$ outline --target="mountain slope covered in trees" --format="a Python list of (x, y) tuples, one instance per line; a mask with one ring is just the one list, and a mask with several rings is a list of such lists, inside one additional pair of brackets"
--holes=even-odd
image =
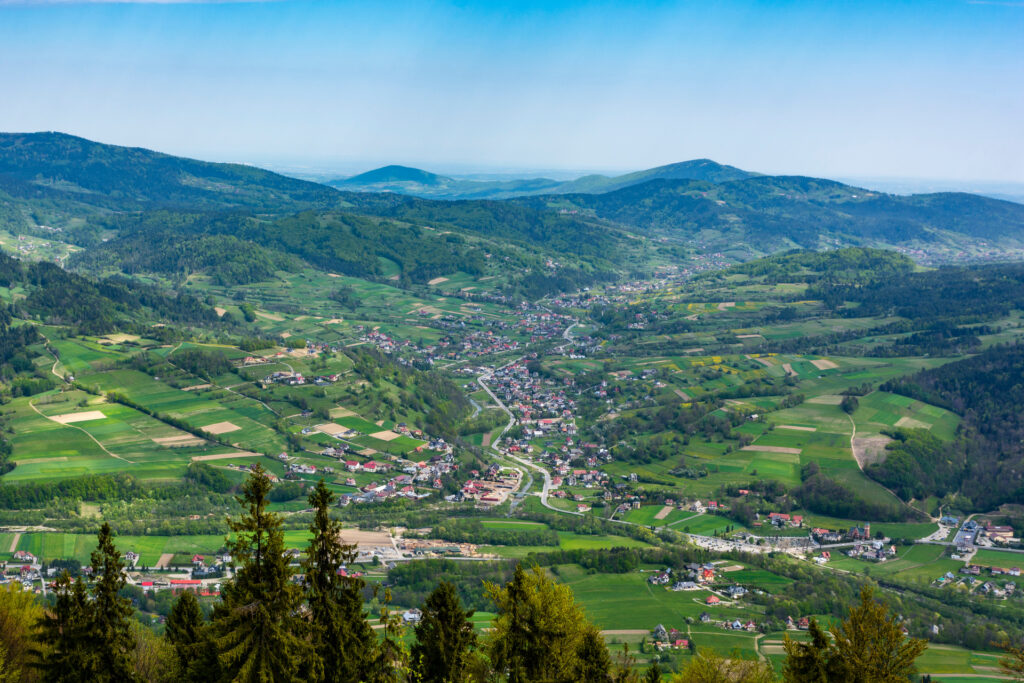
[[(362, 263), (344, 272), (373, 275), (373, 260), (381, 256), (401, 263), (405, 279), (418, 282), (446, 272), (418, 255), (433, 252), (431, 243), (420, 238), (427, 227), (448, 235), (443, 239), (484, 238), (491, 253), (507, 241), (549, 259), (564, 256), (588, 262), (572, 266), (586, 270), (614, 268), (637, 243), (628, 233), (654, 238), (680, 252), (722, 252), (737, 260), (794, 248), (817, 249), (839, 246), (900, 246), (994, 259), (1000, 248), (1024, 248), (1024, 205), (965, 194), (945, 193), (904, 197), (873, 192), (827, 180), (793, 176), (762, 176), (701, 159), (613, 178), (590, 176), (566, 183), (551, 181), (506, 181), (506, 196), (547, 193), (500, 201), (490, 199), (444, 200), (415, 198), (386, 183), (407, 182), (440, 188), (467, 183), (405, 167), (385, 167), (364, 176), (389, 192), (344, 191), (247, 166), (196, 161), (145, 150), (101, 144), (58, 133), (0, 134), (0, 226), (12, 232), (51, 237), (90, 248), (127, 235), (140, 223), (170, 233), (204, 211), (203, 223), (235, 224), (239, 232), (217, 231), (327, 267), (337, 249), (317, 243), (337, 238), (327, 224), (342, 223), (342, 261)], [(311, 239), (270, 229), (281, 219)], [(451, 273), (465, 265), (466, 250), (456, 245)], [(192, 245), (199, 249), (221, 250), (221, 242), (208, 241)], [(232, 279), (251, 277), (235, 264)], [(208, 264), (221, 259), (213, 254), (197, 257)], [(351, 237), (360, 231), (365, 240), (353, 247)], [(385, 230), (389, 220), (398, 224), (395, 230)]]
[(691, 180), (654, 180), (604, 194), (553, 195), (515, 200), (528, 206), (559, 206), (642, 232), (688, 240), (712, 249), (745, 246), (767, 253), (793, 247), (815, 249), (842, 244), (872, 246), (960, 244), (980, 240), (1024, 244), (1024, 205), (973, 195), (954, 193), (905, 196), (885, 195), (827, 180), (803, 177), (759, 176), (717, 184)]
[(915, 432), (899, 435), (885, 461), (868, 469), (871, 475), (902, 493), (904, 497), (956, 493), (966, 496), (975, 509), (992, 509), (1004, 503), (1019, 503), (1024, 497), (1024, 397), (1024, 345), (993, 347), (976, 356), (919, 373), (911, 377), (891, 382), (882, 388), (955, 411), (964, 417), (960, 438), (951, 446)]
[(103, 144), (60, 133), (0, 134), (0, 189), (8, 202), (34, 201), (81, 209), (126, 211), (160, 207), (226, 208), (241, 207), (279, 211), (289, 208), (334, 202), (339, 194), (319, 184), (294, 179), (251, 166), (200, 161), (142, 149)]

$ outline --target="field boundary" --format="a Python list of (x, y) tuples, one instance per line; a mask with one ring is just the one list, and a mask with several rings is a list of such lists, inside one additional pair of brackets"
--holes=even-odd
[(114, 453), (105, 447), (102, 443), (86, 430), (72, 423), (63, 423), (42, 413), (35, 405), (33, 401), (29, 401), (28, 404), (34, 411), (42, 417), (50, 421), (65, 427), (79, 430), (87, 436), (101, 448), (107, 455), (131, 464), (136, 464), (135, 462)]

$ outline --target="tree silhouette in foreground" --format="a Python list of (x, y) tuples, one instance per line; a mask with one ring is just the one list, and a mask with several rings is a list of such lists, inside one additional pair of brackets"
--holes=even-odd
[(458, 683), (467, 679), (470, 661), (477, 640), (470, 617), (474, 614), (473, 610), (464, 610), (453, 584), (442, 580), (423, 604), (421, 620), (415, 628), (416, 642), (411, 649), (412, 669), (423, 683)]
[(265, 471), (259, 464), (253, 466), (250, 477), (243, 483), (238, 501), (247, 510), (240, 518), (228, 520), (229, 527), (237, 536), (226, 544), (239, 568), (233, 580), (222, 585), (222, 601), (214, 610), (213, 625), (221, 669), (221, 680), (244, 682), (286, 682), (304, 680), (300, 667), (310, 662), (309, 642), (298, 635), (303, 628), (298, 615), (302, 599), (301, 588), (291, 581), (292, 575), (285, 552), (280, 516), (267, 510), (267, 497), (272, 485)]
[(340, 539), (341, 523), (331, 518), (329, 512), (335, 498), (322, 479), (309, 496), (309, 504), (314, 510), (314, 519), (309, 529), (313, 534), (304, 567), (310, 622), (310, 635), (314, 656), (309, 679), (334, 683), (367, 679), (376, 644), (376, 639), (363, 611), (362, 591), (363, 583), (360, 579), (340, 575), (341, 569), (356, 558), (355, 546), (342, 544)]

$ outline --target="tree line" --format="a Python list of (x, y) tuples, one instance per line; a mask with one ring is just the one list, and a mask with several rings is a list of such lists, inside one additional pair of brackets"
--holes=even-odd
[[(464, 681), (637, 683), (664, 680), (657, 664), (645, 671), (638, 669), (627, 651), (613, 658), (601, 633), (575, 601), (571, 589), (552, 580), (541, 568), (518, 565), (496, 582), (484, 581), (484, 592), (496, 611), (490, 632), (482, 636), (474, 630), (473, 610), (465, 608), (453, 584), (441, 580), (423, 600), (419, 620), (408, 635), (386, 589), (377, 629), (371, 625), (363, 603), (364, 582), (341, 571), (355, 559), (355, 547), (341, 544), (341, 523), (329, 515), (335, 497), (322, 480), (308, 497), (315, 514), (310, 526), (312, 537), (300, 574), (294, 574), (286, 551), (280, 515), (268, 511), (269, 477), (257, 466), (244, 484), (238, 498), (243, 514), (228, 520), (234, 537), (226, 543), (235, 575), (223, 581), (220, 601), (214, 604), (207, 620), (196, 595), (185, 591), (172, 606), (161, 638), (134, 621), (132, 604), (124, 594), (127, 576), (109, 525), (103, 524), (91, 560), (89, 581), (62, 573), (55, 582), (52, 603), (43, 606), (17, 588), (0, 591), (0, 680), (41, 680), (69, 683), (92, 681), (206, 681), (455, 682)], [(905, 681), (926, 643), (904, 637), (897, 619), (866, 590), (845, 621), (832, 627), (833, 639), (819, 638), (816, 625), (811, 643), (787, 642), (786, 681)], [(699, 651), (672, 680), (687, 683), (702, 681), (776, 681), (771, 666), (736, 656), (726, 659), (710, 651)]]

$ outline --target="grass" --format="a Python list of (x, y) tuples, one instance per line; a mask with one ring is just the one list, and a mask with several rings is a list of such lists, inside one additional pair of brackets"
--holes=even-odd
[[(603, 630), (624, 629), (653, 629), (659, 622), (669, 628), (676, 628), (686, 632), (686, 617), (697, 618), (706, 610), (717, 620), (733, 619), (756, 620), (761, 617), (760, 608), (742, 602), (732, 606), (707, 607), (703, 600), (710, 594), (706, 591), (691, 591), (673, 592), (661, 586), (652, 586), (646, 581), (648, 574), (644, 572), (632, 572), (624, 574), (588, 574), (575, 565), (561, 565), (559, 569), (559, 581), (571, 587), (577, 602), (583, 606), (589, 618)], [(716, 650), (722, 644), (726, 651), (732, 649), (724, 644), (734, 642), (752, 647), (753, 637), (695, 625), (694, 632), (716, 634)], [(717, 639), (717, 634), (728, 635), (741, 640)]]
[(858, 399), (859, 405), (853, 416), (857, 424), (858, 436), (877, 434), (882, 430), (896, 427), (910, 429), (918, 428), (926, 429), (939, 438), (951, 441), (961, 418), (950, 411), (899, 395), (877, 391)]
[(975, 554), (971, 560), (971, 564), (975, 564), (988, 567), (994, 566), (1003, 568), (1020, 567), (1024, 564), (1024, 554), (990, 549), (979, 549)]
[[(175, 446), (173, 441), (160, 443), (154, 440), (179, 439), (178, 443), (190, 443), (190, 435), (134, 409), (115, 403), (109, 403), (80, 391), (70, 391), (60, 394), (48, 394), (13, 400), (8, 407), (16, 419), (17, 431), (11, 440), (17, 467), (3, 478), (10, 481), (50, 480), (91, 473), (128, 472), (143, 480), (170, 480), (180, 478), (192, 457), (212, 453), (230, 452), (232, 448), (210, 442), (200, 444)], [(64, 425), (47, 418), (66, 414), (93, 411), (102, 412), (103, 418)]]
[(505, 558), (521, 559), (532, 553), (545, 553), (557, 550), (574, 550), (583, 549), (587, 550), (617, 548), (616, 547), (632, 548), (649, 547), (648, 543), (627, 537), (612, 535), (583, 535), (572, 532), (558, 531), (560, 546), (495, 546), (483, 545), (479, 546), (480, 552), (496, 555)]
[(156, 378), (134, 370), (113, 370), (88, 376), (88, 384), (103, 392), (116, 391), (148, 409), (183, 421), (191, 427), (198, 429), (217, 423), (228, 422), (241, 429), (223, 434), (226, 439), (241, 448), (258, 452), (279, 452), (285, 448), (284, 439), (269, 427), (233, 408), (225, 405), (224, 401), (247, 403), (248, 399), (227, 398), (214, 400), (194, 392), (186, 392), (174, 388)]
[[(225, 535), (142, 536), (118, 535), (114, 540), (116, 546), (122, 554), (130, 550), (140, 554), (140, 565), (153, 566), (163, 554), (172, 554), (176, 556), (175, 562), (181, 562), (194, 554), (213, 555), (224, 546)], [(96, 536), (91, 534), (79, 534), (52, 532), (33, 532), (22, 534), (17, 550), (27, 550), (44, 561), (73, 558), (87, 564), (91, 553), (96, 547)], [(286, 530), (284, 534), (286, 547), (304, 550), (308, 544), (310, 533), (305, 530)], [(11, 542), (8, 537), (5, 544), (0, 534), (0, 555), (6, 556)]]
[(648, 526), (664, 526), (671, 523), (692, 515), (691, 513), (672, 508), (668, 514), (661, 519), (654, 519), (660, 513), (664, 506), (660, 505), (654, 505), (652, 506), (641, 506), (639, 509), (631, 510), (622, 518), (627, 521)]

